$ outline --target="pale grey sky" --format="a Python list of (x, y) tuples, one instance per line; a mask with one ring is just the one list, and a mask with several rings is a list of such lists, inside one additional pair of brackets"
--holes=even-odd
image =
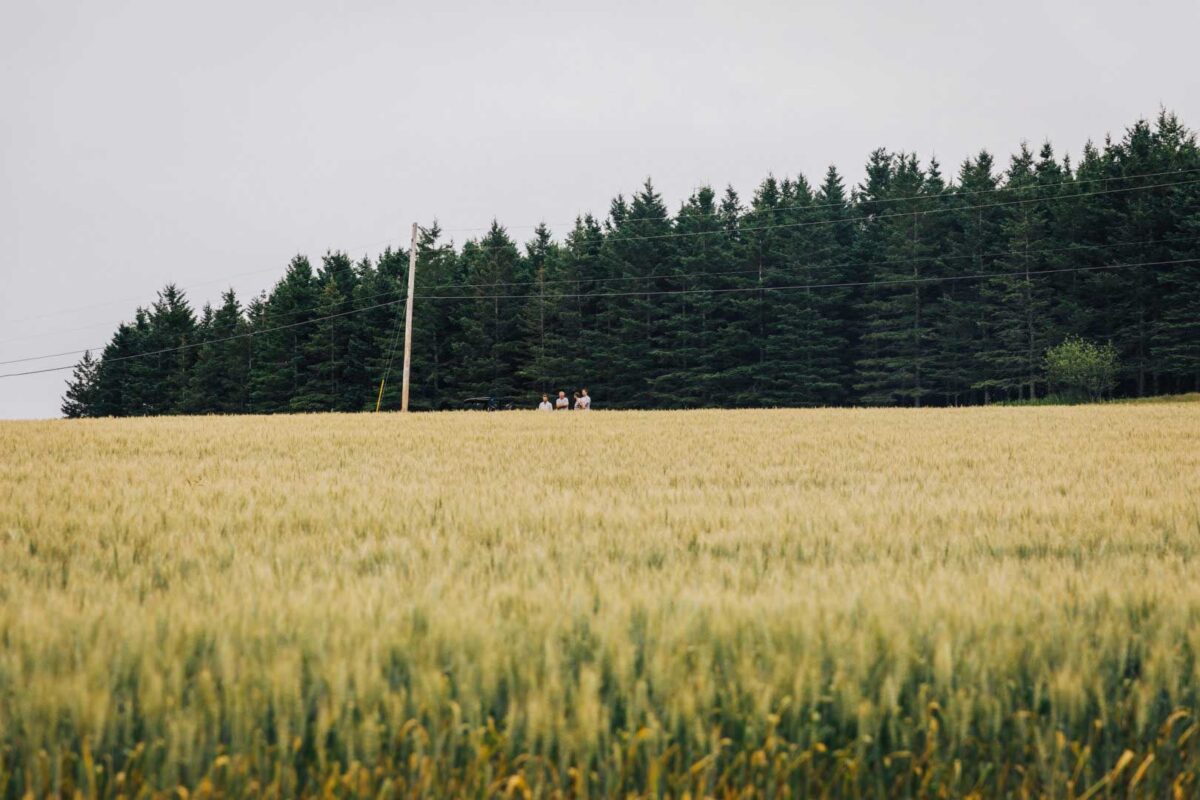
[[(477, 228), (497, 217), (520, 240), (542, 219), (562, 229), (578, 212), (604, 213), (612, 196), (635, 189), (650, 175), (673, 207), (700, 183), (731, 184), (746, 196), (766, 174), (820, 176), (831, 162), (857, 183), (868, 152), (879, 146), (938, 156), (947, 172), (982, 147), (1005, 159), (1025, 139), (1072, 152), (1166, 106), (1200, 127), (1200, 84), (1194, 58), (1200, 6), (1195, 0), (977, 3), (962, 0), (803, 2), (316, 2), (309, 0), (258, 2), (48, 2), (7, 2), (0, 11), (0, 361), (104, 344), (114, 327), (169, 280), (187, 288), (196, 307), (232, 284), (244, 297), (272, 284), (293, 254), (344, 248), (357, 257), (403, 239), (410, 223), (438, 218), (446, 229)], [(55, 417), (67, 372), (0, 380), (0, 417)], [(70, 357), (0, 366), (0, 372), (73, 363)]]

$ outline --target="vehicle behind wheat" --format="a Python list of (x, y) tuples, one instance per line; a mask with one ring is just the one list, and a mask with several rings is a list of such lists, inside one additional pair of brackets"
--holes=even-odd
[(463, 399), (463, 408), (466, 410), (489, 411), (513, 410), (516, 406), (517, 398), (510, 396), (482, 396)]

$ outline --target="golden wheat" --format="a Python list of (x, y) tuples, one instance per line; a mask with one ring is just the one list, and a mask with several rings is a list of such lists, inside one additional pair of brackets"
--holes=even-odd
[(1200, 692), (1200, 404), (1162, 404), (1069, 408), (350, 415), (0, 423), (0, 797), (51, 794), (109, 796), (187, 790), (236, 796), (734, 795), (797, 796), (1194, 795), (1200, 763), (1197, 703)]

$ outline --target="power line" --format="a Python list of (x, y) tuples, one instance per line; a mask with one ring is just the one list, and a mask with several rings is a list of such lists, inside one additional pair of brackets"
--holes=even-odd
[[(26, 322), (120, 303), (138, 301), (141, 297), (130, 297), (114, 299), (70, 308), (61, 309), (44, 314), (13, 320), (14, 323)], [(219, 284), (238, 278), (278, 272), (279, 267), (271, 267), (233, 274), (224, 277), (204, 281), (180, 288), (180, 292), (186, 292), (197, 288)], [(326, 249), (325, 254), (343, 254), (350, 258), (350, 253), (361, 248), (372, 248), (384, 244), (388, 245), (396, 243), (396, 239), (392, 238), (335, 250)], [(1, 344), (19, 339), (0, 340)]]
[[(105, 359), (102, 363), (112, 363), (181, 351), (203, 346), (231, 341), (303, 326), (329, 320), (362, 313), (404, 302), (403, 298), (358, 309), (317, 317), (311, 319), (257, 331), (250, 331), (216, 339), (190, 343), (168, 348)], [(57, 367), (23, 372), (0, 374), (0, 378), (14, 377), (73, 369), (75, 365), (66, 365)], [(77, 354), (87, 351), (77, 351), (70, 354)]]
[[(1158, 261), (1011, 272), (996, 272), (954, 276), (933, 276), (926, 278), (914, 278), (828, 283), (811, 283), (777, 286), (768, 286), (613, 292), (608, 293), (559, 295), (559, 297), (588, 297), (593, 298), (638, 296), (642, 297), (699, 294), (723, 294), (879, 286), (888, 285), (906, 285), (982, 279), (997, 277), (1019, 278), (1028, 275), (1043, 275), (1095, 271), (1106, 271), (1142, 267), (1175, 265), (1200, 262), (1200, 258), (1190, 258)], [(253, 331), (204, 342), (189, 343), (175, 347), (107, 359), (102, 362), (106, 364), (170, 353), (259, 335), (352, 315), (390, 306), (405, 301), (401, 299), (258, 331)], [(481, 295), (427, 296), (423, 300), (533, 299), (540, 295)], [(55, 372), (74, 369), (74, 364), (35, 370), (0, 374), (0, 379)]]
[[(1061, 252), (1107, 250), (1119, 247), (1138, 245), (1163, 245), (1200, 240), (1200, 234), (1186, 237), (1160, 239), (1151, 241), (1141, 240), (1131, 240), (1101, 244), (1079, 244), (1030, 250), (1023, 249), (947, 255), (933, 255), (910, 258), (863, 262), (841, 262), (829, 264), (808, 264), (805, 269), (838, 269), (918, 263), (928, 261), (949, 261), (980, 258), (994, 258), (1004, 256), (1041, 254)], [(425, 290), (452, 288), (496, 288), (506, 286), (523, 286), (563, 284), (573, 285), (648, 280), (672, 280), (758, 274), (760, 269), (753, 269), (690, 273), (672, 273), (594, 278), (565, 278), (540, 281), (501, 281), (482, 283), (454, 283), (418, 287)], [(812, 258), (814, 254), (839, 249), (836, 244), (806, 254), (800, 258)]]
[[(1027, 186), (1014, 186), (1007, 184), (987, 189), (958, 191), (953, 184), (949, 184), (943, 193), (911, 195), (891, 198), (880, 198), (863, 201), (853, 190), (845, 200), (822, 203), (809, 203), (778, 206), (764, 210), (769, 212), (793, 210), (817, 210), (827, 208), (850, 207), (855, 201), (882, 204), (922, 200), (932, 201), (1004, 192), (1029, 191), (1051, 188), (1045, 184), (1034, 184)], [(1074, 179), (1065, 180), (1061, 185), (1076, 185), (1110, 181), (1132, 180), (1169, 175), (1179, 175), (1200, 172), (1200, 166), (1124, 176), (1110, 176), (1078, 180)], [(535, 229), (541, 226), (567, 228), (573, 226), (578, 219), (593, 215), (589, 213), (569, 223), (544, 223), (500, 226), (506, 229)], [(445, 233), (489, 231), (492, 226), (471, 228), (441, 229)], [(634, 216), (622, 218), (621, 222), (656, 221), (664, 218), (649, 215), (640, 217)]]
[[(913, 264), (929, 261), (947, 261), (1020, 255), (1042, 255), (1051, 253), (1104, 251), (1120, 247), (1154, 245), (1168, 245), (1200, 240), (1200, 235), (1152, 240), (1132, 240), (1103, 244), (1070, 245), (1052, 248), (1024, 249), (950, 255), (938, 255), (865, 262), (845, 262), (830, 264), (809, 264), (803, 267), (808, 270), (841, 269)], [(541, 283), (574, 285), (649, 280), (683, 280), (757, 274), (761, 271), (757, 269), (705, 272), (689, 274), (670, 273), (666, 274), (548, 280)], [(427, 285), (419, 288), (425, 291), (440, 289), (518, 287), (539, 285), (538, 281), (498, 282), (482, 283), (451, 283)], [(0, 365), (22, 363), (81, 354), (93, 350), (102, 350), (105, 344), (93, 347), (0, 361)], [(363, 301), (396, 295), (404, 290), (398, 288), (350, 299)], [(311, 309), (297, 309), (289, 312), (273, 312), (275, 319), (310, 313)], [(605, 295), (594, 293), (571, 294), (552, 297), (600, 297)], [(492, 299), (496, 295), (464, 295), (463, 298)], [(792, 277), (786, 274), (775, 273), (772, 277), (779, 278)], [(811, 258), (814, 253), (808, 253), (800, 258)], [(832, 248), (823, 248), (815, 252), (823, 252)], [(641, 295), (645, 292), (635, 291), (633, 295)]]
[[(1028, 197), (987, 204), (962, 206), (948, 204), (940, 208), (879, 214), (860, 218), (811, 220), (796, 222), (774, 223), (757, 226), (740, 226), (731, 230), (725, 227), (696, 231), (674, 231), (660, 234), (640, 235), (622, 235), (615, 231), (604, 238), (604, 243), (658, 240), (725, 234), (740, 234), (779, 229), (803, 228), (822, 225), (871, 223), (887, 219), (921, 217), (929, 215), (955, 212), (974, 211), (1032, 203), (1051, 202), (1168, 187), (1186, 186), (1200, 184), (1200, 178), (1187, 181), (1176, 181), (1132, 187), (1117, 188), (1071, 194), (1062, 194), (1049, 197)], [(484, 252), (517, 248), (517, 243), (495, 246), (469, 242), (473, 247)], [(654, 218), (669, 224), (672, 218), (666, 216)], [(953, 199), (952, 195), (937, 195), (934, 199)]]
[[(773, 286), (768, 285), (743, 287), (675, 289), (676, 290), (630, 291), (601, 293), (561, 294), (560, 298), (646, 297), (655, 296), (697, 294), (721, 294), (766, 291), (802, 290), (833, 288), (863, 287), (902, 284), (947, 282), (998, 277), (1020, 278), (1025, 275), (1039, 275), (1076, 272), (1112, 270), (1137, 267), (1177, 265), (1187, 263), (1200, 262), (1200, 258), (1191, 258), (1159, 261), (1036, 270), (982, 273), (954, 276), (936, 276), (875, 281), (852, 281), (846, 282)], [(425, 295), (422, 300), (456, 300), (465, 299), (486, 300), (531, 299), (538, 298), (537, 294), (520, 295)]]
[[(1179, 181), (1132, 187), (1126, 187), (1048, 197), (1021, 198), (997, 203), (972, 206), (947, 206), (943, 208), (901, 212), (871, 216), (856, 220), (816, 220), (786, 223), (778, 223), (759, 226), (743, 227), (736, 229), (736, 234), (785, 228), (792, 228), (843, 223), (851, 224), (876, 222), (881, 220), (904, 217), (923, 216), (927, 214), (981, 210), (1035, 202), (1048, 202), (1167, 187), (1192, 185), (1200, 183), (1200, 179), (1179, 182)], [(642, 236), (625, 236), (610, 234), (605, 238), (604, 243), (699, 236), (731, 233), (728, 229), (718, 228), (713, 230), (676, 232)], [(50, 355), (0, 361), (0, 364), (18, 363), (83, 352), (79, 350)], [(472, 243), (475, 248), (486, 252), (510, 248), (517, 251), (516, 243), (502, 247), (484, 246)], [(495, 284), (448, 284), (431, 288), (503, 285), (499, 282)], [(598, 281), (619, 280), (636, 280), (644, 278), (630, 277), (626, 278), (594, 279)], [(573, 283), (578, 281), (563, 278), (563, 283)], [(42, 316), (53, 316), (67, 311), (49, 313)], [(1184, 170), (1179, 172), (1191, 172), (1200, 171), (1199, 167), (1195, 170)], [(873, 264), (847, 265), (846, 266), (869, 266)], [(663, 276), (646, 276), (645, 280)], [(1175, 173), (1148, 173), (1148, 175)], [(506, 285), (517, 285), (515, 282)]]
[[(1004, 192), (1031, 191), (1048, 188), (1044, 185), (1038, 184), (1027, 187), (998, 186), (994, 188), (966, 191), (954, 191), (951, 185), (945, 193), (934, 195), (913, 195), (901, 197), (872, 199), (872, 203), (895, 203), (920, 200), (933, 201)], [(1062, 185), (1076, 185), (1112, 181), (1126, 181), (1170, 175), (1181, 175), (1200, 172), (1200, 167), (1137, 174), (1065, 181)], [(11, 321), (19, 323), (120, 303), (136, 301), (141, 297), (128, 297), (84, 305)], [(277, 271), (277, 266), (229, 275), (180, 288), (185, 292), (197, 288), (222, 283), (229, 280)], [(765, 210), (771, 212), (794, 210), (812, 210), (835, 207), (852, 207), (855, 201), (853, 195), (842, 202), (782, 206)], [(365, 244), (325, 251), (349, 254), (355, 250), (399, 243), (399, 237), (392, 237)], [(1155, 188), (1172, 185), (1187, 185), (1195, 181), (1191, 181), (1109, 190), (1120, 191)], [(1094, 194), (1086, 193), (1082, 195), (1030, 198), (1016, 202), (1047, 201)], [(654, 220), (669, 220), (671, 217), (625, 217), (621, 222), (632, 222)], [(457, 229), (439, 229), (444, 233), (485, 231), (491, 228), (461, 228)], [(815, 221), (822, 224), (854, 223), (866, 220), (845, 219)], [(539, 224), (501, 226), (507, 229), (537, 228)], [(691, 232), (685, 235), (702, 235), (726, 232), (722, 229), (713, 231)], [(974, 206), (970, 207), (957, 207), (957, 210), (973, 210), (993, 206)], [(760, 226), (752, 230), (765, 230), (789, 225)], [(619, 240), (628, 241), (654, 237), (620, 237)], [(29, 336), (0, 341), (2, 343), (21, 340)], [(574, 222), (557, 224), (564, 228), (570, 227)], [(900, 216), (907, 216), (910, 212), (905, 212)]]

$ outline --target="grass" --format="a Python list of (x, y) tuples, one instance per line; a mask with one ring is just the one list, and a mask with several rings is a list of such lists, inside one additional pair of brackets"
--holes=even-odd
[[(1142, 405), (1147, 404), (1166, 404), (1177, 405), (1183, 403), (1193, 403), (1200, 402), (1200, 392), (1166, 395), (1153, 395), (1145, 397), (1131, 397), (1110, 399), (1099, 401), (1099, 403), (1124, 404)], [(1049, 406), (1068, 405), (1091, 405), (1096, 404), (1082, 398), (1078, 398), (1056, 394), (1050, 394), (1032, 400), (1024, 399), (999, 401), (996, 405), (1007, 407)]]
[(1162, 404), (978, 409), (537, 413), (185, 418), (0, 424), (0, 797), (45, 796), (468, 796), (1195, 797), (1200, 766), (1200, 404)]

